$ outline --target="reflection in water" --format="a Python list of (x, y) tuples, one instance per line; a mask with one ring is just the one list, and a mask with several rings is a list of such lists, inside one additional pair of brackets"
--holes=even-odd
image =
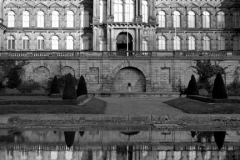
[(49, 131), (42, 131), (34, 130), (12, 131), (0, 130), (0, 160), (239, 160), (240, 158), (240, 143), (239, 145), (240, 135), (235, 131), (210, 132), (188, 131), (133, 131), (129, 132), (117, 131)]

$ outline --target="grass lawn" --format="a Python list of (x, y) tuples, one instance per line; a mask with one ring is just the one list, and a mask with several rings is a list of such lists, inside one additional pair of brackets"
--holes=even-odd
[(106, 105), (106, 102), (102, 100), (95, 98), (94, 98), (89, 101), (89, 102), (82, 106), (74, 105), (60, 105), (62, 106), (54, 105), (1, 105), (0, 108), (0, 115), (7, 114), (104, 114), (105, 109)]
[(186, 98), (178, 98), (176, 99), (164, 102), (165, 103), (171, 106), (179, 109), (187, 113), (192, 114), (240, 114), (240, 104), (233, 104), (227, 103), (223, 104), (217, 103), (219, 104), (210, 104), (194, 100)]

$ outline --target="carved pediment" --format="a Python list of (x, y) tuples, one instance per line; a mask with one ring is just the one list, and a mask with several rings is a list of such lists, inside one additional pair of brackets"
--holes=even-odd
[(169, 6), (164, 3), (161, 3), (157, 5), (156, 8), (169, 8)]
[(184, 6), (178, 3), (174, 3), (170, 5), (172, 6), (170, 7), (177, 8), (184, 8)]
[(18, 6), (12, 3), (10, 3), (6, 5), (5, 8), (18, 8)]
[(35, 4), (35, 8), (49, 8), (45, 5), (46, 4), (40, 3), (36, 5)]
[(229, 8), (240, 8), (240, 4), (238, 3), (236, 3), (234, 4)]
[(195, 5), (197, 4), (192, 3), (190, 4), (186, 7), (191, 8), (198, 8), (200, 6)]
[(62, 6), (57, 3), (52, 3), (54, 4), (50, 5), (50, 8), (62, 8)]
[(77, 8), (77, 6), (71, 3), (68, 4), (63, 7), (68, 8)]
[(213, 6), (207, 3), (206, 3), (200, 7), (204, 8), (213, 8)]
[(33, 8), (33, 6), (27, 3), (22, 4), (20, 7), (23, 8)]
[(229, 4), (225, 3), (221, 3), (215, 7), (220, 8), (228, 8), (229, 6)]

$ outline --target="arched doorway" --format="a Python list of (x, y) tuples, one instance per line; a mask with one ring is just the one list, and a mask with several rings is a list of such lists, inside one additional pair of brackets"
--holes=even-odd
[(146, 79), (144, 75), (139, 69), (132, 67), (127, 67), (118, 71), (118, 72), (114, 78), (113, 85), (115, 93), (116, 92), (146, 92)]
[(130, 34), (126, 32), (123, 32), (119, 33), (119, 34), (116, 39), (117, 41), (117, 51), (127, 51), (127, 46), (128, 48), (128, 50), (131, 51), (133, 50), (133, 39), (131, 35), (132, 34)]

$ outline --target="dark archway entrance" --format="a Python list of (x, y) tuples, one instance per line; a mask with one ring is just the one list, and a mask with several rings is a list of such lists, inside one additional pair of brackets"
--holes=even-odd
[(124, 68), (119, 71), (118, 72), (114, 78), (113, 85), (115, 93), (116, 92), (146, 92), (146, 79), (144, 75), (139, 69), (132, 67), (127, 67), (125, 68)]
[(133, 50), (133, 40), (131, 34), (130, 34), (126, 32), (121, 32), (117, 37), (117, 51), (127, 51), (127, 43), (128, 45), (128, 50), (131, 51)]

